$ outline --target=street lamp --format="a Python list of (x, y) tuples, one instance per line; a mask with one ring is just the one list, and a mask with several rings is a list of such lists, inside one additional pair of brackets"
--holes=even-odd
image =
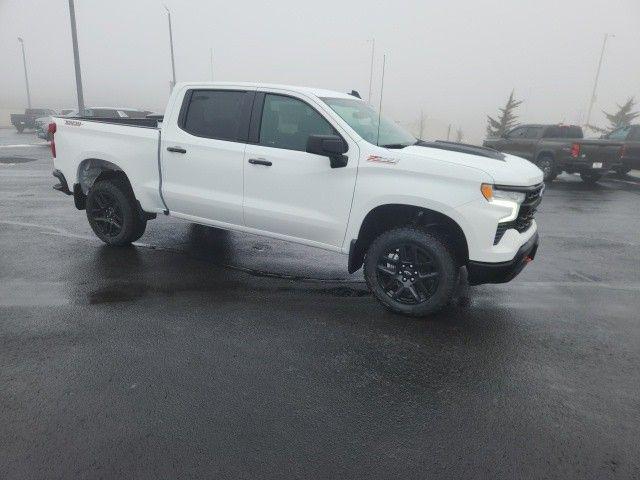
[(24, 42), (23, 38), (19, 37), (17, 37), (18, 40), (21, 45), (21, 46), (23, 61), (25, 79), (27, 98), (28, 107), (30, 110), (32, 106), (31, 104), (31, 100), (27, 68), (25, 50)]
[(172, 33), (171, 15), (170, 11), (166, 5), (163, 5), (167, 13), (168, 19), (169, 32), (170, 42), (171, 60), (172, 68), (172, 79), (171, 88), (172, 90), (176, 83), (174, 52)]
[(74, 60), (78, 107), (79, 115), (83, 117), (85, 108), (84, 103), (82, 82), (77, 35), (74, 2), (73, 0), (69, 0), (69, 7), (71, 28)]
[(595, 77), (594, 84), (590, 101), (586, 119), (585, 126), (589, 126), (592, 109), (596, 101), (596, 94), (598, 82), (604, 55), (605, 51), (606, 44), (609, 37), (615, 37), (614, 34), (605, 33), (604, 36), (601, 52)]

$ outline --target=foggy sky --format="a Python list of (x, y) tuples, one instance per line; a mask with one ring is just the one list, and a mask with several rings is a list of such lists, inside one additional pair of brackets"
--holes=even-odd
[[(421, 108), (429, 118), (464, 129), (466, 141), (483, 139), (487, 114), (494, 115), (513, 89), (524, 103), (520, 108), (520, 122), (584, 122), (604, 32), (614, 33), (607, 46), (592, 123), (604, 124), (601, 108), (610, 109), (634, 94), (640, 101), (640, 1), (545, 0), (525, 1), (452, 1), (292, 0), (264, 2), (193, 0), (165, 0), (172, 12), (177, 80), (210, 80), (209, 48), (214, 48), (214, 80), (269, 82), (321, 87), (346, 92), (355, 89), (368, 96), (371, 38), (376, 39), (373, 99), (378, 104), (382, 54), (388, 54), (382, 110), (403, 123), (417, 122)], [(75, 0), (85, 100), (86, 106), (138, 107), (163, 113), (171, 75), (167, 18), (160, 0)], [(26, 101), (22, 61), (17, 35), (25, 39), (33, 107), (73, 108), (76, 104), (73, 62), (67, 0), (0, 0), (0, 108), (24, 108)]]

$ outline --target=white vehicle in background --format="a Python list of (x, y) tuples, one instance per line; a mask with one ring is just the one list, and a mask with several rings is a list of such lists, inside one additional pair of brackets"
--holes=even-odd
[(94, 233), (109, 246), (127, 245), (141, 237), (148, 221), (160, 213), (197, 223), (287, 240), (345, 254), (350, 273), (364, 265), (364, 277), (374, 296), (387, 308), (408, 315), (426, 315), (443, 307), (452, 298), (460, 267), (467, 267), (470, 284), (507, 282), (534, 258), (538, 245), (537, 227), (533, 215), (543, 192), (542, 171), (526, 160), (485, 148), (444, 142), (421, 142), (393, 122), (385, 119), (358, 97), (326, 90), (276, 85), (231, 83), (180, 83), (174, 88), (160, 129), (156, 119), (97, 120), (56, 118), (50, 127), (57, 189), (74, 196), (76, 208), (85, 210)]

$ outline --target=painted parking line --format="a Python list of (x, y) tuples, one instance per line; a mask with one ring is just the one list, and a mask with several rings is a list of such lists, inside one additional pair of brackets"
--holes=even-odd
[(39, 142), (41, 143), (28, 144), (24, 144), (4, 145), (0, 145), (0, 148), (22, 148), (31, 147), (42, 146), (46, 146), (50, 145), (46, 142)]

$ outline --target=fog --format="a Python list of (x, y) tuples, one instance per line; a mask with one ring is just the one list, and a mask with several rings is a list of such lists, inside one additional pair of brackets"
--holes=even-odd
[[(383, 110), (400, 123), (416, 127), (421, 109), (427, 118), (426, 138), (444, 137), (448, 123), (463, 130), (465, 141), (479, 142), (484, 136), (487, 114), (495, 115), (513, 88), (518, 99), (525, 100), (519, 110), (521, 122), (561, 122), (581, 124), (585, 120), (604, 32), (615, 34), (608, 42), (591, 123), (604, 124), (602, 109), (609, 110), (634, 95), (640, 99), (640, 65), (637, 54), (640, 43), (640, 4), (639, 0), (611, 1), (424, 1), (306, 1), (236, 2), (165, 0), (172, 13), (177, 81), (211, 79), (210, 48), (214, 49), (214, 80), (254, 81), (314, 86), (344, 91), (358, 90), (365, 99), (368, 95), (372, 37), (376, 47), (372, 102), (379, 103), (382, 54), (387, 54)], [(138, 107), (162, 112), (168, 95), (171, 72), (167, 18), (162, 2), (154, 0), (75, 0), (85, 101), (86, 106)], [(27, 106), (19, 36), (24, 37), (33, 107), (61, 108), (77, 106), (68, 6), (67, 0), (0, 0), (0, 110), (20, 110)]]

